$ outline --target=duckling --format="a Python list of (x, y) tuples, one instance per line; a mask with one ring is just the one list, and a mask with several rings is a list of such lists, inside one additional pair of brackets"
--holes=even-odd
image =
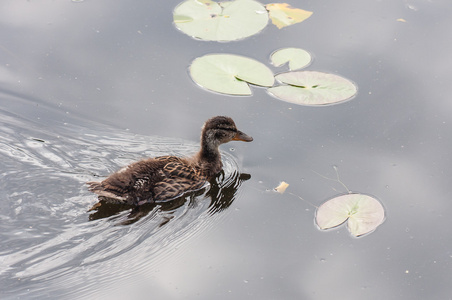
[(110, 203), (133, 205), (137, 206), (146, 203), (151, 203), (176, 198), (187, 192), (202, 188), (207, 181), (221, 171), (222, 167), (221, 156), (219, 150), (220, 145), (234, 140), (238, 141), (251, 142), (253, 138), (238, 130), (233, 120), (225, 116), (217, 116), (207, 120), (202, 128), (200, 151), (192, 157), (185, 158), (173, 156), (164, 156), (145, 159), (131, 164), (114, 173), (101, 182), (87, 182), (90, 191), (98, 195), (100, 199)]

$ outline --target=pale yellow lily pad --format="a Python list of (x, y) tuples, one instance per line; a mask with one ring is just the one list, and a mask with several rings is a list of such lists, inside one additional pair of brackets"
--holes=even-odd
[(209, 54), (195, 59), (192, 63), (189, 69), (191, 78), (200, 86), (205, 89), (224, 94), (235, 95), (249, 95), (253, 94), (248, 84), (267, 87), (273, 86), (274, 82), (274, 74), (269, 68), (260, 62), (250, 58), (231, 54)]
[(174, 25), (181, 31), (190, 36), (199, 39), (209, 41), (233, 41), (243, 39), (258, 33), (266, 27), (268, 22), (268, 13), (264, 6), (259, 2), (252, 0), (240, 0), (220, 2), (216, 2), (209, 0), (186, 0), (181, 3), (174, 9), (173, 16)]
[(284, 27), (299, 23), (305, 20), (311, 16), (313, 12), (291, 7), (288, 3), (272, 3), (266, 5), (266, 8), (269, 12), (269, 16), (272, 21), (272, 23), (280, 29)]

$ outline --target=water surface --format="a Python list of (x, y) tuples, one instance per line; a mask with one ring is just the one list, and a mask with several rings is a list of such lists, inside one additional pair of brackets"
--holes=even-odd
[[(270, 26), (258, 35), (239, 42), (225, 43), (203, 42), (192, 39), (173, 28), (171, 11), (180, 1), (133, 1), (33, 2), (5, 1), (0, 4), (0, 62), (0, 170), (2, 175), (0, 194), (0, 298), (5, 299), (53, 298), (58, 299), (107, 299), (159, 297), (165, 299), (329, 299), (333, 298), (400, 299), (450, 298), (452, 252), (449, 183), (452, 177), (449, 85), (451, 42), (444, 34), (452, 25), (449, 15), (452, 5), (446, 1), (325, 1), (292, 2), (291, 5), (315, 12), (306, 22), (280, 30)], [(254, 137), (254, 142), (223, 145), (225, 173), (212, 188), (187, 197), (165, 209), (152, 208), (130, 223), (131, 209), (100, 218), (91, 217), (87, 210), (95, 201), (83, 183), (100, 178), (139, 158), (170, 153), (185, 155), (196, 151), (201, 124), (213, 115), (231, 115), (240, 129)], [(321, 108), (298, 106), (276, 100), (257, 87), (252, 97), (232, 97), (210, 93), (196, 86), (186, 73), (191, 60), (209, 53), (229, 53), (247, 56), (268, 63), (270, 53), (281, 47), (301, 47), (315, 55), (309, 70), (332, 72), (355, 81), (360, 91), (353, 101)], [(344, 227), (322, 232), (314, 224), (315, 206), (347, 190), (336, 179), (335, 165), (341, 180), (351, 191), (369, 194), (382, 201), (387, 213), (386, 221), (372, 234), (353, 239)], [(291, 185), (283, 196), (270, 191), (283, 180)], [(275, 73), (285, 70), (273, 68)]]

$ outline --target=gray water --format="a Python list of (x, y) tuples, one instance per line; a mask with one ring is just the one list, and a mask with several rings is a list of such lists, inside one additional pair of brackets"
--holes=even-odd
[[(451, 299), (452, 252), (449, 183), (452, 178), (450, 114), (452, 110), (448, 89), (451, 79), (451, 41), (448, 35), (452, 5), (447, 1), (327, 1), (291, 1), (291, 5), (315, 12), (307, 21), (281, 30), (269, 25), (262, 33), (239, 42), (221, 43), (196, 41), (172, 26), (172, 10), (180, 1), (40, 1), (3, 1), (0, 5), (0, 173), (0, 299), (120, 299), (124, 298), (199, 299)], [(140, 158), (167, 154), (188, 155), (196, 151), (201, 124), (213, 115), (231, 115), (240, 129), (254, 137), (253, 143), (232, 143), (222, 146), (225, 171), (203, 190), (166, 205), (148, 207), (138, 212), (128, 209), (95, 214), (88, 211), (97, 198), (86, 190), (85, 181), (101, 179), (123, 166)], [(267, 64), (271, 52), (282, 47), (303, 47), (315, 56), (308, 69), (335, 73), (355, 81), (360, 91), (352, 101), (325, 107), (305, 107), (279, 101), (267, 95), (264, 89), (254, 88), (252, 97), (233, 97), (206, 92), (191, 81), (186, 70), (193, 59), (208, 53), (231, 53), (251, 57)], [(369, 194), (380, 200), (386, 209), (386, 220), (374, 233), (353, 239), (344, 226), (321, 232), (314, 223), (315, 207), (332, 197), (348, 192), (342, 184), (352, 191)], [(283, 195), (271, 191), (283, 180), (291, 184)]]

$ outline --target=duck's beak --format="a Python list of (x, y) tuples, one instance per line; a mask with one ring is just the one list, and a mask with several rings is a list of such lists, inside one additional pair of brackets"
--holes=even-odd
[(237, 131), (237, 133), (233, 138), (232, 140), (240, 141), (249, 142), (253, 141), (253, 138), (244, 133), (240, 131)]

